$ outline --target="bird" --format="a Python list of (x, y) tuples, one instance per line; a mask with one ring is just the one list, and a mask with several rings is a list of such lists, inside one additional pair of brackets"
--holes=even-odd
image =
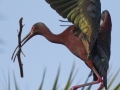
[[(50, 30), (45, 24), (41, 22), (35, 23), (32, 27), (30, 32), (23, 38), (21, 42), (21, 46), (22, 46), (34, 36), (39, 35), (43, 36), (49, 41), (53, 43), (61, 44), (67, 47), (70, 51), (72, 53), (83, 61), (93, 72), (93, 81), (89, 83), (84, 84), (75, 86), (74, 86), (69, 90), (77, 90), (79, 88), (90, 85), (101, 83), (100, 87), (97, 89), (100, 90), (104, 87), (107, 89), (107, 71), (109, 66), (110, 52), (111, 34), (112, 23), (111, 22), (111, 17), (108, 11), (106, 10), (101, 13), (101, 15), (100, 26), (97, 38), (95, 43), (93, 47), (93, 49), (91, 53), (91, 58), (88, 58), (87, 55), (88, 54), (84, 45), (82, 38), (84, 38), (84, 34), (81, 29), (80, 29), (73, 24), (66, 28), (62, 33), (58, 34), (53, 34)], [(18, 45), (17, 47), (15, 47), (18, 48), (19, 51)], [(15, 50), (14, 52), (16, 51), (16, 48)], [(14, 53), (13, 54), (14, 57)]]
[(55, 10), (58, 14), (64, 18), (67, 18), (69, 22), (71, 22), (78, 28), (83, 32), (84, 36), (84, 38), (82, 38), (82, 41), (84, 45), (87, 52), (87, 57), (90, 58), (93, 46), (95, 42), (98, 35), (98, 31), (100, 27), (100, 21), (101, 9), (101, 5), (100, 0), (45, 0), (49, 5), (50, 3), (51, 8)]

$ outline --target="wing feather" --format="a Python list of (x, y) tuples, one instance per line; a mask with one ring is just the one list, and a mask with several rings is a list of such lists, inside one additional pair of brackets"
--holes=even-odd
[(99, 30), (99, 32), (97, 40), (97, 51), (98, 55), (96, 55), (96, 56), (93, 61), (94, 61), (95, 65), (97, 68), (99, 73), (103, 78), (103, 82), (106, 89), (107, 89), (107, 71), (109, 67), (110, 52), (111, 38), (111, 26), (112, 28), (111, 18), (109, 12), (105, 10), (105, 11), (102, 12), (102, 15), (104, 15), (104, 19), (102, 24)]
[(100, 26), (99, 22), (100, 23), (101, 7), (100, 0), (44, 0), (48, 3), (49, 3), (51, 7), (55, 10), (56, 10), (56, 12), (64, 18), (66, 18), (71, 22), (84, 33), (84, 37), (85, 36), (82, 41), (83, 41), (85, 47), (88, 54), (90, 54), (92, 50), (92, 48), (95, 42), (98, 35), (98, 31)]

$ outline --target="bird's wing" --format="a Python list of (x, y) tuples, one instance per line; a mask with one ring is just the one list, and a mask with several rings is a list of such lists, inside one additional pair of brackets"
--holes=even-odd
[(98, 69), (98, 70), (101, 75), (102, 77), (103, 75), (103, 81), (106, 88), (107, 86), (107, 79), (106, 81), (107, 77), (106, 74), (107, 76), (107, 71), (109, 66), (110, 52), (111, 38), (111, 30), (112, 26), (111, 19), (109, 12), (106, 10), (102, 12), (101, 17), (101, 21), (104, 23), (102, 23), (100, 28), (99, 31), (97, 41), (98, 45), (97, 46), (97, 51), (98, 55), (97, 57), (99, 58), (94, 58), (94, 60), (95, 64)]
[[(103, 23), (102, 23), (100, 28), (99, 31), (98, 38), (97, 39), (98, 43), (98, 47), (99, 51), (98, 52), (102, 58), (101, 61), (104, 63), (102, 64), (106, 66), (103, 67), (105, 67), (107, 71), (110, 57), (110, 53), (111, 39), (111, 30), (112, 26), (111, 19), (109, 12), (106, 10), (102, 12), (104, 13), (101, 14), (101, 17), (104, 17)], [(102, 16), (103, 15), (105, 16)]]
[(85, 34), (83, 39), (82, 40), (88, 54), (91, 52), (93, 44), (94, 44), (98, 35), (98, 31), (100, 26), (99, 21), (100, 21), (101, 9), (101, 5), (100, 0), (44, 0), (48, 3), (49, 3), (51, 7), (55, 10), (56, 10), (56, 12), (64, 18), (66, 18), (71, 22), (77, 27)]

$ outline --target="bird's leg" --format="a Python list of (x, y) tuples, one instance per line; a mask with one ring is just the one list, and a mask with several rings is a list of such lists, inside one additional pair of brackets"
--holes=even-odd
[(95, 81), (88, 83), (80, 85), (74, 86), (69, 90), (77, 90), (79, 88), (91, 85), (100, 83), (98, 79), (97, 81)]
[[(79, 88), (91, 85), (100, 83), (101, 81), (102, 83), (102, 78), (100, 76), (97, 72), (95, 68), (93, 66), (92, 70), (96, 75), (98, 79), (99, 80), (88, 83), (80, 85), (74, 86), (69, 90), (77, 90)], [(98, 90), (100, 90), (99, 88)], [(101, 83), (101, 85), (102, 85), (102, 84)]]
[(101, 89), (105, 86), (104, 85), (102, 81), (101, 84), (99, 88), (97, 89), (99, 90), (103, 90)]
[(99, 81), (99, 83), (102, 82), (102, 79), (94, 67), (92, 69), (93, 71), (96, 75), (98, 79), (97, 81)]

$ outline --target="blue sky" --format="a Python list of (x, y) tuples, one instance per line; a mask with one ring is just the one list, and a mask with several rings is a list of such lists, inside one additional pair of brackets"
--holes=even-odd
[[(58, 19), (65, 20), (60, 16), (52, 9), (50, 7), (44, 0), (20, 0), (22, 1), (16, 0), (0, 0), (0, 37), (3, 41), (4, 42), (0, 45), (0, 49), (2, 49), (0, 53), (0, 90), (4, 90), (3, 84), (1, 82), (2, 82), (6, 85), (4, 81), (4, 76), (3, 78), (2, 70), (4, 71), (6, 79), (7, 79), (8, 75), (8, 70), (10, 70), (12, 90), (14, 90), (13, 80), (12, 75), (12, 70), (14, 70), (17, 81), (21, 90), (37, 90), (40, 83), (42, 79), (42, 76), (44, 68), (47, 67), (47, 71), (44, 85), (43, 90), (50, 90), (52, 87), (54, 80), (55, 75), (56, 75), (59, 64), (61, 63), (61, 72), (59, 80), (59, 86), (63, 88), (65, 84), (68, 78), (67, 78), (70, 72), (71, 66), (72, 68), (72, 64), (75, 60), (76, 66), (76, 70), (79, 69), (79, 71), (72, 85), (76, 85), (76, 83), (80, 80), (81, 80), (80, 84), (84, 83), (85, 80), (90, 70), (83, 62), (72, 54), (65, 46), (48, 42), (44, 37), (40, 36), (36, 36), (29, 41), (22, 49), (26, 56), (27, 57), (22, 57), (23, 66), (24, 72), (24, 78), (21, 78), (20, 76), (18, 63), (16, 58), (16, 60), (14, 64), (11, 60), (11, 56), (13, 52), (13, 51), (17, 45), (17, 29), (19, 29), (18, 19), (19, 21), (20, 17), (23, 17), (23, 24), (25, 24), (24, 29), (23, 27), (22, 37), (24, 37), (30, 30), (33, 24), (37, 22), (41, 22), (45, 23), (54, 34), (58, 34), (62, 32), (66, 27), (62, 27), (59, 25), (69, 24), (71, 23), (65, 23), (57, 21), (60, 20)], [(119, 25), (120, 15), (119, 8), (118, 8), (120, 4), (120, 0), (101, 0), (102, 10), (102, 11), (106, 9), (110, 12), (113, 26), (112, 27), (112, 37), (111, 50), (111, 54), (110, 65), (112, 65), (111, 73), (115, 74), (115, 73), (120, 67), (120, 59), (119, 55), (120, 47), (119, 38), (120, 40), (120, 32), (119, 28), (120, 24)], [(120, 82), (119, 80), (120, 74), (119, 75), (114, 84)], [(98, 85), (94, 85), (93, 88), (95, 90), (97, 89)], [(89, 81), (92, 81), (92, 76), (91, 78)]]

